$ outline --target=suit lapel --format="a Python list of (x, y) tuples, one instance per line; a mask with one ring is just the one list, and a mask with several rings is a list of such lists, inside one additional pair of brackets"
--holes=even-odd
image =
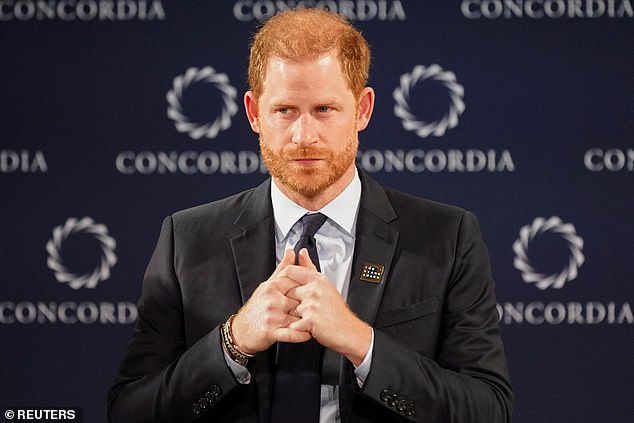
[[(386, 283), (389, 277), (392, 261), (396, 249), (399, 233), (388, 224), (397, 217), (385, 192), (378, 184), (360, 172), (363, 185), (361, 201), (357, 221), (355, 245), (349, 290), (347, 302), (352, 310), (362, 319), (371, 325), (373, 324)], [(361, 274), (365, 263), (377, 264), (384, 266), (383, 274), (380, 283), (369, 282), (361, 280)]]
[[(389, 225), (397, 216), (383, 188), (359, 170), (362, 181), (362, 194), (357, 221), (355, 245), (347, 302), (352, 311), (369, 324), (373, 325), (389, 275), (397, 245), (399, 233)], [(349, 420), (354, 395), (353, 383), (345, 383), (340, 388), (340, 413), (342, 423)], [(362, 269), (366, 263), (376, 264), (384, 266), (383, 274), (380, 283), (375, 283), (361, 280)], [(347, 373), (348, 382), (353, 380), (352, 365)]]
[[(243, 211), (234, 223), (239, 228), (240, 232), (230, 240), (243, 304), (250, 298), (257, 286), (271, 275), (275, 268), (275, 247), (274, 224), (270, 193), (270, 179), (254, 190), (245, 204)], [(268, 422), (270, 410), (269, 394), (272, 390), (271, 364), (272, 354), (269, 350), (256, 354), (255, 363), (255, 382), (257, 386), (259, 413), (261, 422)]]
[(274, 222), (270, 194), (270, 179), (255, 189), (250, 197), (245, 203), (244, 209), (234, 223), (241, 231), (230, 240), (243, 304), (247, 301), (259, 284), (270, 276), (275, 267), (275, 249)]

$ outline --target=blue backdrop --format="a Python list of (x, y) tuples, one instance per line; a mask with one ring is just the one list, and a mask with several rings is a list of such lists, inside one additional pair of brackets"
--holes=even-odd
[[(634, 117), (634, 14), (630, 0), (483, 0), (447, 1), (335, 0), (318, 2), (353, 19), (373, 47), (371, 82), (378, 96), (371, 126), (361, 134), (358, 163), (382, 183), (410, 193), (464, 207), (478, 214), (492, 256), (502, 330), (517, 400), (514, 422), (624, 422), (633, 417), (634, 343), (631, 301), (634, 291), (633, 150)], [(82, 406), (86, 422), (105, 422), (105, 395), (132, 332), (143, 273), (164, 216), (173, 211), (217, 199), (260, 183), (266, 175), (243, 109), (249, 39), (260, 19), (297, 2), (253, 0), (210, 1), (106, 0), (1, 0), (0, 5), (0, 193), (3, 224), (0, 240), (0, 406)]]

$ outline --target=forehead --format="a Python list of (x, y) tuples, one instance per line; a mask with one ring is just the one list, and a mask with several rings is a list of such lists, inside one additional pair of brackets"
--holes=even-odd
[(290, 59), (274, 56), (268, 59), (263, 84), (263, 96), (276, 96), (296, 91), (308, 93), (316, 91), (323, 91), (332, 94), (338, 93), (343, 96), (347, 92), (352, 94), (345, 79), (340, 61), (334, 51), (316, 56), (306, 56), (295, 59)]

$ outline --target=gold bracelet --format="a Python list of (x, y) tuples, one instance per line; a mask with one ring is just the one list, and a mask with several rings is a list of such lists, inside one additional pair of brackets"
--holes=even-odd
[(232, 335), (231, 324), (236, 315), (234, 314), (228, 318), (228, 320), (221, 325), (221, 332), (223, 344), (228, 353), (232, 359), (232, 360), (241, 365), (245, 366), (248, 364), (248, 360), (256, 356), (255, 355), (243, 352), (236, 344)]

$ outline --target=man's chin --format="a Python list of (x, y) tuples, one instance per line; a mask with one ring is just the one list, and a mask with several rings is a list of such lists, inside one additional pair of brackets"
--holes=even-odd
[(304, 197), (309, 198), (317, 196), (325, 192), (328, 188), (337, 183), (346, 173), (349, 166), (345, 169), (340, 169), (325, 160), (319, 161), (313, 165), (308, 166), (296, 163), (292, 160), (284, 160), (283, 166), (281, 162), (268, 164), (277, 164), (273, 168), (269, 168), (270, 174), (281, 184), (289, 190)]
[(306, 197), (313, 197), (321, 193), (330, 185), (328, 181), (316, 179), (314, 178), (320, 174), (317, 172), (302, 172), (302, 174), (291, 177), (278, 178), (279, 181), (285, 186), (294, 192)]
[(320, 179), (329, 179), (325, 176), (331, 171), (322, 163), (308, 166), (304, 165), (301, 165), (292, 162), (287, 163), (286, 167), (277, 178), (288, 181), (294, 185), (310, 185), (321, 182)]

